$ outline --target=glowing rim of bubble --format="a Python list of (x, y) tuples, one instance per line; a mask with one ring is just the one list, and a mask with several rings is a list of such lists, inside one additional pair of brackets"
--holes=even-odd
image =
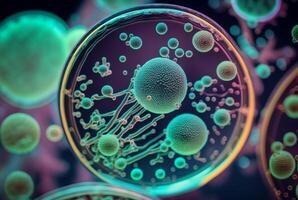
[[(17, 108), (29, 109), (33, 109), (42, 107), (47, 105), (53, 102), (56, 97), (54, 94), (58, 94), (59, 88), (57, 90), (57, 88), (48, 95), (41, 99), (36, 101), (32, 101), (34, 103), (27, 103), (31, 101), (28, 101), (24, 103), (23, 104), (21, 100), (14, 100), (17, 98), (10, 98), (6, 91), (5, 87), (0, 87), (0, 98), (10, 105)], [(68, 27), (64, 20), (58, 16), (47, 11), (41, 10), (25, 10), (27, 11), (22, 11), (7, 17), (2, 21), (0, 23), (0, 29), (11, 21), (13, 22), (19, 20), (21, 17), (26, 16), (40, 16), (48, 18), (52, 21), (55, 21), (56, 24), (59, 24), (59, 29), (63, 30), (66, 35), (68, 28)], [(17, 97), (18, 99), (23, 97), (17, 96)], [(61, 67), (61, 72), (63, 72), (62, 68)]]
[(265, 22), (271, 20), (273, 18), (274, 18), (281, 8), (281, 1), (283, 0), (277, 0), (277, 2), (276, 4), (270, 13), (266, 16), (262, 16), (256, 17), (249, 15), (245, 14), (245, 12), (244, 12), (238, 8), (237, 3), (236, 5), (236, 0), (231, 0), (231, 4), (233, 9), (236, 13), (238, 15), (243, 19), (247, 21)]
[(45, 194), (37, 198), (36, 200), (66, 200), (77, 197), (83, 195), (108, 195), (106, 196), (114, 195), (120, 197), (128, 198), (136, 200), (156, 200), (156, 198), (147, 196), (147, 195), (134, 192), (135, 191), (128, 190), (114, 186), (107, 185), (106, 183), (90, 182), (81, 182), (83, 183), (79, 183), (73, 184), (56, 189)]
[(262, 173), (265, 178), (269, 184), (270, 185), (270, 189), (274, 192), (275, 196), (277, 196), (274, 189), (275, 185), (272, 177), (268, 169), (269, 168), (266, 159), (265, 147), (266, 143), (266, 138), (268, 131), (268, 126), (272, 118), (272, 115), (275, 109), (274, 105), (275, 106), (285, 90), (289, 85), (291, 83), (298, 77), (298, 64), (294, 64), (294, 65), (293, 69), (286, 73), (282, 79), (281, 79), (277, 85), (277, 86), (272, 92), (266, 105), (264, 109), (265, 112), (262, 115), (260, 122), (260, 141), (259, 146), (258, 157)]
[[(180, 6), (168, 4), (147, 4), (149, 5), (135, 7), (115, 14), (103, 20), (93, 27), (81, 40), (73, 51), (66, 64), (61, 81), (59, 97), (59, 108), (62, 124), (68, 141), (72, 149), (76, 155), (88, 170), (92, 172), (97, 177), (106, 182), (126, 188), (134, 189), (141, 192), (148, 189), (153, 194), (159, 196), (169, 196), (196, 189), (206, 184), (224, 171), (235, 159), (240, 152), (246, 141), (250, 133), (253, 123), (256, 103), (255, 100), (255, 95), (250, 74), (244, 61), (237, 47), (229, 35), (219, 25), (209, 18), (202, 14), (192, 9)], [(146, 188), (133, 184), (115, 179), (111, 180), (109, 175), (103, 173), (99, 174), (95, 169), (88, 165), (88, 162), (78, 149), (71, 135), (64, 110), (65, 94), (67, 79), (68, 78), (74, 62), (80, 49), (84, 46), (84, 42), (86, 41), (103, 27), (105, 23), (109, 22), (114, 19), (125, 16), (128, 13), (150, 11), (150, 9), (171, 11), (180, 13), (182, 12), (193, 18), (199, 22), (201, 22), (218, 31), (218, 33), (228, 46), (231, 48), (240, 64), (242, 70), (245, 76), (248, 92), (248, 105), (247, 110), (244, 111), (247, 115), (245, 126), (243, 128), (238, 141), (228, 157), (220, 163), (217, 167), (210, 167), (198, 175), (192, 177), (169, 185), (165, 185), (156, 187), (146, 186)], [(207, 19), (216, 25), (216, 27), (203, 19)], [(212, 174), (208, 174), (211, 170)]]

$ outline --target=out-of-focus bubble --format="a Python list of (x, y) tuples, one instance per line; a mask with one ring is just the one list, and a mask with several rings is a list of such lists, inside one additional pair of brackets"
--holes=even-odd
[(53, 142), (57, 142), (62, 140), (61, 139), (63, 138), (63, 131), (61, 127), (59, 125), (53, 124), (48, 127), (46, 131), (46, 135), (48, 139), (49, 140)]

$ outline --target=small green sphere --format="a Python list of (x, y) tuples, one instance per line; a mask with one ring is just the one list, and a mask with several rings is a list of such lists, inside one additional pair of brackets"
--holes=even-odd
[(298, 95), (291, 95), (287, 96), (283, 102), (283, 105), (285, 109), (285, 111), (288, 117), (295, 119), (298, 119)]
[(81, 107), (85, 109), (90, 109), (94, 104), (93, 100), (91, 98), (85, 97), (81, 100)]
[(63, 131), (61, 127), (58, 125), (54, 124), (52, 125), (51, 125), (47, 128), (46, 133), (47, 139), (52, 142), (56, 142), (61, 141), (61, 140), (63, 137)]
[(203, 76), (201, 80), (204, 86), (206, 87), (210, 87), (212, 84), (212, 78), (210, 76), (206, 75), (204, 76)]
[(3, 146), (8, 152), (16, 154), (24, 154), (28, 153), (32, 151), (36, 148), (39, 143), (40, 139), (40, 127), (37, 121), (29, 115), (22, 113), (16, 113), (10, 115), (3, 120), (0, 131), (1, 135), (1, 141)]
[(114, 135), (104, 135), (100, 137), (98, 141), (98, 148), (99, 152), (105, 156), (113, 156), (117, 154), (119, 150), (120, 146), (118, 138)]
[(119, 39), (122, 41), (126, 41), (128, 38), (128, 37), (127, 33), (123, 32), (122, 31), (119, 35)]
[(168, 29), (166, 23), (161, 22), (157, 24), (156, 27), (156, 32), (160, 35), (165, 35), (167, 33)]
[(108, 85), (104, 85), (101, 89), (101, 92), (103, 96), (109, 97), (113, 94), (113, 90), (112, 86)]
[(182, 114), (177, 116), (171, 120), (167, 127), (166, 136), (171, 142), (171, 148), (177, 153), (181, 155), (192, 155), (197, 153), (204, 147), (207, 142), (209, 132), (204, 121), (200, 118), (195, 115), (186, 113), (188, 114)]
[(179, 169), (181, 169), (185, 167), (186, 166), (186, 162), (184, 158), (182, 157), (177, 157), (174, 162), (175, 167)]
[(108, 71), (108, 67), (104, 64), (101, 64), (98, 69), (100, 73), (106, 73)]
[(233, 62), (229, 61), (223, 61), (217, 65), (216, 73), (218, 77), (219, 78), (224, 81), (230, 81), (234, 79), (236, 77), (237, 73), (237, 68), (235, 64)]
[(199, 80), (195, 82), (194, 85), (194, 89), (198, 92), (202, 92), (205, 88), (205, 87), (202, 81), (200, 80)]
[(138, 181), (142, 179), (143, 177), (143, 171), (141, 169), (137, 168), (136, 168), (132, 170), (130, 174), (131, 178), (135, 181)]
[(175, 49), (179, 46), (179, 42), (177, 38), (170, 38), (168, 41), (168, 47), (171, 49)]
[(291, 32), (292, 38), (293, 43), (298, 43), (298, 25), (296, 25), (292, 28)]
[(160, 146), (160, 151), (163, 152), (167, 152), (169, 149), (168, 145), (166, 143), (162, 143)]
[(193, 100), (193, 99), (197, 98), (196, 97), (195, 93), (191, 92), (189, 94), (189, 99)]
[(175, 56), (178, 58), (182, 58), (184, 55), (184, 50), (181, 48), (177, 48), (175, 51)]
[(115, 162), (115, 166), (117, 169), (124, 170), (126, 168), (127, 164), (127, 160), (124, 158), (118, 158)]
[(225, 104), (228, 106), (233, 106), (235, 102), (235, 101), (233, 97), (227, 97), (225, 100)]
[(130, 38), (129, 43), (130, 47), (135, 50), (137, 50), (141, 48), (142, 46), (142, 39), (138, 36), (134, 36)]
[(81, 26), (78, 26), (71, 28), (68, 32), (66, 36), (66, 41), (68, 48), (68, 52), (71, 52), (73, 48), (77, 45), (80, 40), (85, 34), (87, 31), (87, 29), (85, 27)]
[(284, 145), (280, 142), (278, 141), (274, 141), (271, 145), (271, 150), (272, 152), (276, 152), (280, 151), (284, 149)]
[(297, 137), (295, 133), (293, 132), (287, 132), (283, 137), (283, 142), (285, 146), (292, 147), (295, 145), (296, 145), (297, 141)]
[(222, 108), (217, 110), (216, 110), (214, 114), (213, 119), (214, 123), (219, 126), (225, 126), (229, 124), (231, 120), (230, 114), (228, 110)]
[(193, 29), (193, 25), (190, 23), (188, 22), (184, 24), (184, 31), (187, 32), (191, 32)]
[(163, 169), (157, 169), (155, 172), (155, 177), (158, 179), (164, 179), (166, 175), (165, 170)]
[(203, 53), (208, 52), (213, 48), (215, 42), (212, 34), (208, 31), (202, 30), (203, 31), (199, 31), (193, 35), (192, 42), (193, 45), (196, 50)]
[(293, 173), (295, 170), (296, 166), (296, 162), (294, 158), (289, 152), (285, 151), (277, 151), (279, 152), (275, 152), (270, 156), (269, 163), (269, 170), (272, 175), (276, 178), (282, 180), (289, 178)]
[(154, 113), (161, 114), (169, 113), (175, 110), (180, 106), (186, 95), (187, 91), (187, 81), (185, 73), (181, 67), (175, 62), (169, 59), (160, 57), (158, 58), (154, 58), (148, 61), (137, 71), (136, 76), (134, 80), (134, 95), (138, 102), (147, 110)]
[(265, 64), (259, 64), (256, 68), (256, 72), (258, 76), (262, 79), (266, 79), (271, 75), (271, 71), (269, 66)]
[(4, 183), (4, 190), (9, 200), (22, 200), (29, 199), (32, 194), (33, 194), (34, 188), (34, 184), (32, 179), (30, 175), (25, 172), (21, 171), (14, 171), (7, 176)]
[(122, 63), (126, 62), (126, 56), (125, 55), (121, 55), (120, 57), (119, 55), (119, 61)]
[(200, 102), (196, 104), (196, 110), (198, 113), (202, 113), (206, 112), (207, 108), (207, 107), (206, 103), (205, 103), (201, 101)]
[(168, 57), (170, 52), (168, 47), (161, 47), (159, 51), (161, 57)]

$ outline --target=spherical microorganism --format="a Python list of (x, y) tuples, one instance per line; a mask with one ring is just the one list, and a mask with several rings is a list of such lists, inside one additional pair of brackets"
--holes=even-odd
[(214, 39), (213, 35), (208, 31), (202, 30), (203, 31), (199, 31), (193, 35), (192, 42), (192, 43), (194, 47), (197, 51), (205, 53), (205, 52), (209, 52), (213, 47), (215, 42)]
[(175, 51), (175, 56), (178, 58), (180, 58), (184, 56), (184, 50), (181, 48), (177, 48)]
[(289, 152), (285, 151), (277, 151), (279, 152), (274, 152), (271, 156), (269, 160), (269, 168), (270, 172), (275, 178), (283, 180), (288, 178), (292, 175), (295, 170), (296, 166), (296, 162), (294, 158)]
[(156, 27), (156, 32), (160, 35), (165, 35), (167, 33), (168, 29), (166, 23), (161, 22), (157, 24)]
[(175, 167), (179, 169), (181, 169), (185, 167), (186, 165), (186, 160), (182, 157), (177, 157), (174, 162)]
[(297, 141), (297, 137), (295, 133), (293, 132), (287, 132), (283, 137), (283, 142), (285, 146), (291, 147), (295, 145), (296, 145)]
[(119, 35), (119, 39), (122, 41), (126, 41), (128, 38), (128, 37), (127, 33), (123, 32), (122, 31)]
[(176, 152), (181, 155), (192, 155), (198, 153), (205, 145), (207, 141), (209, 132), (204, 121), (200, 118), (195, 115), (191, 114), (181, 114), (172, 119), (168, 125), (166, 133), (167, 137), (171, 142), (171, 148)]
[(59, 125), (53, 124), (48, 127), (46, 131), (46, 135), (49, 141), (53, 142), (57, 142), (61, 140), (63, 137), (63, 131), (61, 127)]
[(129, 45), (132, 49), (136, 50), (141, 48), (142, 46), (142, 39), (138, 36), (132, 36), (129, 41)]
[[(147, 110), (151, 112), (156, 113), (162, 114), (171, 112), (177, 109), (185, 98), (187, 90), (187, 81), (186, 76), (182, 68), (175, 62), (169, 59), (165, 58), (153, 58), (145, 63), (137, 72), (134, 82), (134, 93), (135, 97), (140, 104)], [(152, 98), (148, 98), (149, 95)]]
[(83, 36), (84, 36), (87, 31), (87, 29), (85, 27), (81, 26), (77, 26), (72, 28), (68, 31), (68, 32), (66, 36), (66, 43), (68, 48), (68, 52), (72, 51), (72, 50)]
[(103, 96), (107, 96), (107, 97), (112, 95), (113, 94), (113, 90), (112, 86), (109, 85), (105, 85), (101, 88), (101, 92)]
[(298, 25), (296, 25), (292, 28), (291, 33), (293, 43), (298, 43)]
[(219, 126), (225, 126), (229, 124), (231, 120), (230, 114), (228, 110), (222, 108), (217, 110), (216, 110), (214, 114), (213, 119), (214, 123)]
[(168, 47), (171, 49), (175, 49), (179, 46), (179, 42), (177, 38), (170, 38), (168, 41)]
[(9, 115), (2, 123), (1, 128), (0, 134), (1, 132), (1, 138), (2, 144), (7, 151), (11, 153), (19, 154), (23, 154), (28, 153), (34, 150), (37, 146), (39, 142), (40, 138), (40, 127), (37, 121), (29, 115), (22, 113), (17, 113)]
[(85, 109), (90, 109), (94, 104), (93, 100), (91, 98), (85, 97), (81, 100), (81, 107)]
[(253, 0), (232, 0), (232, 6), (234, 10), (239, 16), (248, 21), (253, 22), (262, 22), (267, 21), (271, 19), (277, 14), (279, 10), (281, 5), (281, 1), (279, 0), (261, 0), (257, 1)]
[(230, 28), (230, 31), (231, 35), (235, 36), (239, 36), (241, 32), (241, 31), (240, 27), (236, 25), (232, 25)]
[(33, 192), (34, 188), (34, 184), (32, 179), (30, 175), (25, 172), (21, 171), (15, 171), (11, 173), (10, 173), (5, 180), (4, 185), (4, 190), (8, 198), (12, 200), (23, 199), (29, 199)]
[(184, 24), (184, 31), (187, 32), (191, 32), (193, 29), (193, 25), (190, 23), (188, 22)]
[(136, 181), (138, 181), (142, 179), (143, 177), (143, 171), (141, 169), (137, 168), (136, 168), (132, 170), (130, 176), (131, 174), (131, 178)]
[(227, 97), (225, 100), (225, 104), (229, 106), (233, 106), (235, 102), (234, 98), (232, 97)]
[(100, 137), (97, 144), (99, 152), (105, 156), (112, 156), (116, 155), (119, 150), (120, 146), (118, 138), (114, 135), (104, 135)]
[(256, 68), (256, 72), (258, 76), (262, 79), (266, 79), (271, 75), (271, 71), (269, 66), (265, 64), (259, 64)]
[(115, 167), (118, 169), (122, 170), (126, 168), (127, 164), (127, 160), (124, 158), (118, 158), (115, 162)]
[(122, 63), (126, 62), (126, 56), (125, 55), (121, 55), (119, 58), (119, 61)]
[(210, 87), (212, 84), (212, 78), (210, 76), (206, 75), (204, 76), (203, 76), (201, 80), (204, 86), (206, 87)]
[(205, 103), (201, 101), (200, 102), (196, 104), (196, 111), (199, 113), (203, 113), (207, 110), (207, 106), (206, 103)]
[(52, 94), (57, 90), (60, 76), (67, 56), (67, 46), (65, 40), (65, 30), (64, 26), (57, 17), (45, 12), (34, 12), (24, 12), (9, 18), (2, 23), (0, 35), (0, 52), (1, 56), (0, 63), (0, 77), (1, 91), (10, 102), (20, 107), (36, 107), (48, 102)]
[(202, 92), (205, 88), (205, 87), (202, 81), (200, 80), (199, 80), (195, 82), (194, 85), (194, 89), (198, 92)]
[(237, 68), (235, 64), (233, 62), (229, 61), (223, 61), (219, 63), (216, 69), (216, 73), (219, 78), (224, 81), (230, 81), (234, 79), (237, 75)]
[(287, 96), (283, 102), (283, 105), (285, 109), (285, 111), (288, 117), (295, 119), (297, 119), (298, 117), (298, 95), (290, 95), (288, 96)]
[(165, 170), (161, 169), (157, 169), (155, 172), (155, 175), (157, 179), (164, 179), (166, 175)]
[(284, 145), (280, 142), (278, 141), (274, 141), (271, 145), (271, 150), (272, 152), (276, 152), (280, 151), (284, 149)]
[(187, 50), (185, 53), (185, 55), (187, 58), (191, 58), (193, 56), (193, 52), (191, 50)]
[(169, 52), (170, 52), (168, 47), (164, 47), (166, 46), (162, 47), (161, 47), (159, 51), (161, 57), (168, 57), (169, 56)]

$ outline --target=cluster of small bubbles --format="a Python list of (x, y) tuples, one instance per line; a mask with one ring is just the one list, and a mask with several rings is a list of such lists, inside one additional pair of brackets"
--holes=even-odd
[(175, 49), (179, 46), (179, 42), (177, 38), (170, 38), (168, 41), (168, 47), (171, 49)]
[(284, 110), (285, 108), (285, 113), (286, 113), (288, 117), (295, 119), (297, 119), (298, 117), (298, 95), (291, 95), (287, 96), (283, 102)]
[(29, 199), (32, 194), (33, 194), (34, 188), (34, 184), (32, 179), (30, 175), (23, 171), (14, 171), (8, 175), (5, 180), (4, 185), (4, 190), (8, 198), (8, 199), (12, 200), (23, 199)]
[(226, 126), (230, 123), (231, 119), (230, 112), (227, 110), (223, 108), (216, 110), (213, 116), (213, 120), (215, 124), (222, 127)]
[(178, 58), (180, 58), (184, 56), (184, 50), (181, 48), (177, 48), (175, 51), (175, 56)]
[(126, 56), (125, 55), (121, 55), (120, 57), (119, 55), (119, 61), (122, 63), (126, 62)]
[(218, 64), (216, 69), (216, 73), (218, 77), (219, 78), (224, 81), (230, 81), (234, 79), (237, 75), (237, 68), (235, 64), (233, 62), (229, 61), (223, 61)]
[(202, 30), (203, 31), (199, 31), (193, 35), (192, 42), (192, 43), (194, 47), (197, 51), (205, 53), (205, 52), (209, 52), (213, 47), (215, 42), (214, 39), (213, 35), (208, 31)]
[(27, 114), (21, 113), (12, 114), (5, 118), (1, 125), (0, 131), (1, 137), (1, 141), (3, 146), (8, 152), (16, 154), (24, 154), (28, 153), (32, 151), (36, 148), (39, 143), (40, 139), (40, 127), (38, 123), (34, 118)]
[(256, 69), (256, 73), (261, 79), (265, 79), (269, 78), (270, 74), (271, 76), (271, 71), (269, 66), (265, 64), (259, 64), (259, 66), (258, 64), (256, 68), (255, 71)]
[(52, 125), (51, 125), (47, 128), (46, 133), (47, 139), (52, 142), (56, 142), (61, 141), (61, 140), (63, 137), (63, 131), (61, 127), (61, 126), (54, 124)]
[(190, 23), (188, 22), (184, 24), (184, 31), (187, 32), (192, 32), (193, 30), (193, 25)]
[(163, 47), (160, 48), (159, 53), (161, 57), (169, 57), (169, 53), (170, 51), (168, 47), (163, 46)]
[(167, 33), (168, 29), (167, 25), (165, 25), (167, 24), (163, 22), (159, 22), (156, 26), (156, 32), (160, 35), (165, 35)]

